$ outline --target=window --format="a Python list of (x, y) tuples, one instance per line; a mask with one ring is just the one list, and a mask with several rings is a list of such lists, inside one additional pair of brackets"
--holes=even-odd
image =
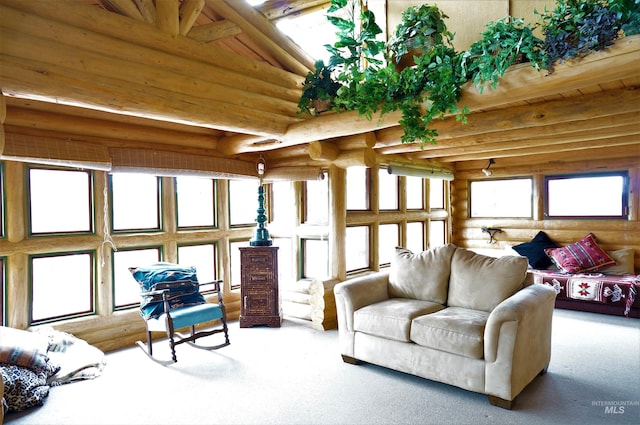
[(230, 241), (229, 246), (230, 270), (230, 280), (231, 278), (230, 287), (232, 290), (239, 289), (241, 285), (241, 267), (240, 252), (239, 248), (244, 247), (250, 246), (248, 240), (243, 241)]
[(256, 223), (258, 204), (258, 194), (259, 180), (229, 180), (229, 196), (230, 226), (250, 226)]
[(398, 210), (399, 199), (398, 198), (398, 176), (389, 174), (386, 168), (380, 168), (378, 173), (379, 177), (378, 183), (379, 191), (379, 210)]
[(30, 325), (58, 319), (75, 317), (94, 313), (94, 254), (90, 252), (79, 252), (77, 253), (48, 256), (34, 256), (30, 258), (30, 288), (32, 296), (31, 315)]
[(399, 246), (399, 224), (383, 224), (379, 226), (378, 248), (379, 265), (389, 265), (395, 253), (395, 247)]
[(296, 212), (293, 206), (296, 205), (294, 192), (292, 183), (287, 181), (282, 182), (275, 182), (271, 184), (271, 192), (273, 201), (271, 205), (272, 216), (271, 219), (272, 222), (276, 221), (282, 225), (293, 227), (296, 223)]
[(210, 179), (193, 177), (176, 177), (176, 184), (177, 214), (177, 224), (179, 228), (200, 227), (215, 227), (215, 209), (214, 180)]
[(119, 309), (139, 305), (140, 301), (140, 287), (129, 271), (129, 267), (135, 267), (146, 266), (160, 261), (160, 248), (148, 248), (144, 249), (131, 249), (114, 251), (113, 256), (113, 303), (115, 309)]
[(415, 253), (423, 251), (425, 248), (424, 239), (424, 222), (408, 222), (406, 226), (406, 242), (405, 247)]
[(346, 172), (346, 202), (348, 210), (369, 210), (369, 197), (367, 173), (367, 167), (349, 167)]
[(308, 224), (327, 224), (329, 221), (328, 215), (329, 207), (329, 194), (328, 179), (325, 172), (325, 178), (322, 180), (307, 181), (304, 183), (305, 187), (304, 200), (305, 198), (305, 222)]
[(111, 181), (113, 220), (113, 227), (114, 231), (149, 230), (160, 230), (160, 183), (158, 177), (146, 174), (114, 173), (111, 177)]
[(4, 285), (5, 279), (5, 258), (0, 256), (0, 326), (3, 326), (5, 322), (5, 307), (6, 303), (5, 296), (5, 289)]
[(617, 173), (553, 176), (545, 176), (545, 218), (607, 218), (611, 219), (627, 217), (628, 206), (627, 173)]
[(329, 245), (327, 239), (302, 239), (303, 271), (303, 278), (313, 278), (324, 279), (329, 277)]
[(28, 168), (29, 184), (30, 230), (31, 234), (93, 232), (92, 207), (91, 172), (87, 171), (65, 170), (34, 168)]
[[(0, 238), (5, 237), (5, 222), (4, 205), (5, 201), (4, 190), (4, 176), (3, 163), (0, 163)], [(0, 322), (2, 319), (0, 315)], [(0, 302), (2, 301), (0, 298)]]
[(423, 179), (419, 177), (411, 176), (406, 176), (406, 209), (424, 209), (424, 200)]
[(293, 271), (291, 261), (292, 261), (291, 242), (291, 238), (273, 238), (272, 240), (273, 246), (278, 247), (278, 283), (283, 284), (287, 283), (298, 280), (297, 279)]
[(370, 230), (368, 226), (351, 226), (346, 228), (346, 238), (345, 242), (346, 246), (346, 268), (347, 272), (362, 270), (370, 268), (370, 261), (369, 248), (370, 244), (369, 231)]
[[(186, 245), (178, 246), (178, 263), (186, 267), (192, 266), (196, 268), (199, 283), (211, 282), (217, 279), (218, 274), (217, 251), (217, 245), (212, 243), (210, 244)], [(202, 289), (209, 289), (207, 286)]]
[(489, 180), (475, 181), (470, 181), (470, 210), (472, 218), (531, 218), (533, 213), (532, 196), (532, 178), (521, 178), (519, 179)]
[(445, 208), (444, 195), (444, 186), (446, 181), (442, 179), (429, 179), (429, 206), (431, 210), (436, 209), (441, 209)]
[(429, 248), (433, 248), (447, 244), (446, 243), (446, 222), (443, 220), (431, 220), (429, 224)]

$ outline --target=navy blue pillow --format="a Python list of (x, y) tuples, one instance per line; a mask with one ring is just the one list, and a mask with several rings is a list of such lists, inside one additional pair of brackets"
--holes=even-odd
[[(161, 262), (144, 267), (131, 267), (129, 269), (133, 276), (140, 286), (140, 291), (145, 292), (160, 289), (169, 289), (169, 295), (171, 299), (169, 302), (171, 309), (205, 303), (206, 301), (199, 291), (199, 285), (195, 267), (185, 267), (170, 263)], [(140, 308), (140, 314), (144, 319), (152, 318), (156, 318), (164, 312), (162, 297), (160, 294), (153, 296), (143, 296)]]
[(520, 255), (527, 257), (530, 266), (535, 269), (545, 269), (552, 265), (552, 262), (545, 252), (545, 249), (550, 248), (558, 248), (557, 244), (551, 240), (545, 232), (541, 231), (530, 241), (512, 247)]

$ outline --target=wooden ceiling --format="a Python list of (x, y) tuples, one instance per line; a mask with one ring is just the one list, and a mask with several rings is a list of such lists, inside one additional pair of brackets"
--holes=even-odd
[(314, 60), (273, 26), (277, 19), (328, 7), (328, 0), (271, 0), (255, 9), (239, 0), (0, 0), (0, 85), (6, 101), (5, 133), (79, 141), (114, 147), (160, 150), (254, 161), (259, 153), (278, 166), (316, 166), (384, 163), (399, 158), (409, 161), (438, 161), (459, 170), (476, 168), (490, 158), (508, 160), (511, 167), (554, 160), (630, 157), (629, 151), (640, 157), (640, 37), (625, 37), (605, 52), (595, 53), (581, 60), (559, 65), (552, 76), (523, 65), (511, 67), (496, 90), (479, 94), (473, 86), (466, 87), (460, 104), (473, 112), (464, 126), (451, 117), (434, 124), (440, 135), (435, 145), (400, 144), (399, 114), (390, 114), (367, 121), (353, 112), (324, 114), (314, 118), (297, 116), (297, 102), (304, 77)]

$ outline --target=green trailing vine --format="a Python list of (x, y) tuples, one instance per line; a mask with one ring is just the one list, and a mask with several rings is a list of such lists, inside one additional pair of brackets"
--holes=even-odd
[[(322, 72), (310, 73), (304, 85), (328, 84), (334, 90), (333, 109), (338, 112), (354, 110), (369, 119), (379, 112), (380, 116), (395, 111), (401, 111), (399, 123), (403, 130), (402, 143), (435, 143), (438, 132), (429, 126), (435, 120), (453, 114), (459, 122), (466, 123), (469, 112), (467, 107), (458, 108), (464, 84), (471, 80), (481, 93), (487, 85), (494, 90), (508, 68), (516, 63), (526, 62), (537, 69), (546, 69), (552, 74), (555, 63), (603, 49), (612, 44), (625, 26), (631, 31), (640, 26), (639, 0), (557, 0), (554, 10), (540, 13), (543, 39), (536, 37), (533, 32), (538, 28), (525, 25), (523, 19), (509, 17), (487, 24), (481, 38), (463, 52), (456, 52), (452, 46), (453, 34), (448, 31), (444, 21), (447, 17), (434, 4), (411, 7), (403, 13), (402, 21), (387, 44), (376, 39), (381, 32), (373, 13), (366, 8), (366, 0), (331, 0), (327, 18), (336, 28), (338, 41), (331, 45), (325, 45), (331, 56), (328, 64), (319, 63)], [(400, 70), (395, 67), (401, 56), (413, 55), (415, 65)], [(303, 88), (303, 94), (314, 93)]]

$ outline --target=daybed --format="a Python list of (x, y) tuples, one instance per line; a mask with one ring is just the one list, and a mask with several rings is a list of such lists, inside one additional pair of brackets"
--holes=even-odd
[(530, 265), (529, 280), (534, 283), (548, 285), (554, 288), (557, 294), (555, 306), (559, 308), (631, 317), (640, 318), (640, 301), (637, 296), (640, 286), (640, 276), (634, 273), (634, 250), (629, 248), (612, 251), (605, 251), (600, 248), (594, 235), (590, 233), (580, 240), (564, 247), (557, 246), (544, 232), (539, 232), (532, 241), (514, 246), (516, 252), (527, 257)]
[(450, 244), (416, 254), (406, 249), (397, 248), (389, 271), (383, 271), (345, 281), (335, 286), (340, 350), (344, 361), (350, 363), (364, 361), (488, 395), (491, 404), (511, 409), (513, 399), (538, 375), (545, 372), (550, 360), (551, 328), (555, 292), (547, 285), (524, 285), (528, 263), (522, 256), (487, 257)]

